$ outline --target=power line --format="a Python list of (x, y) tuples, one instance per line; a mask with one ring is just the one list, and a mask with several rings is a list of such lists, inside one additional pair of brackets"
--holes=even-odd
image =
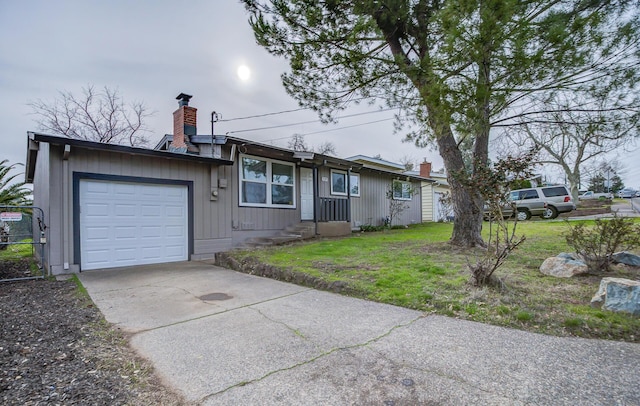
[[(331, 129), (324, 130), (306, 133), (296, 135), (303, 135), (301, 136), (311, 135), (328, 132), (351, 128), (371, 124), (376, 123), (393, 120), (395, 118), (385, 118), (387, 119), (376, 120), (352, 125), (348, 126), (339, 127)], [(291, 138), (295, 135), (291, 135), (293, 136), (289, 136), (272, 139), (264, 140), (260, 142), (269, 142), (278, 141)]]
[[(310, 110), (313, 108), (307, 107), (305, 108), (300, 108), (275, 112), (267, 113), (256, 115), (242, 117), (238, 117), (229, 119), (220, 120), (217, 122), (228, 122), (248, 119), (257, 118), (288, 113), (306, 110)], [(349, 100), (344, 103), (356, 102), (376, 96), (371, 96), (367, 97), (363, 97)]]
[(233, 118), (229, 119), (221, 120), (218, 121), (220, 122), (226, 122), (242, 120), (256, 118), (282, 114), (300, 111), (304, 110), (308, 110), (310, 108), (297, 108), (299, 109), (285, 110), (281, 111), (262, 114), (250, 116)]
[[(228, 134), (241, 133), (274, 129), (294, 126), (308, 124), (317, 123), (321, 120), (312, 120), (314, 121), (309, 121), (293, 123), (264, 127), (249, 129), (230, 131), (226, 133)], [(394, 108), (388, 108), (374, 111), (358, 113), (337, 117), (340, 119), (344, 118), (348, 118), (370, 114), (378, 113), (387, 111), (394, 110)]]

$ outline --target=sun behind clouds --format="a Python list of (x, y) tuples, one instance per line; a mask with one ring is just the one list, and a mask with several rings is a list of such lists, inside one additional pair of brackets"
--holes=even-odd
[(243, 65), (238, 66), (237, 71), (237, 75), (240, 80), (244, 82), (249, 80), (251, 76), (251, 71), (249, 67), (243, 64)]

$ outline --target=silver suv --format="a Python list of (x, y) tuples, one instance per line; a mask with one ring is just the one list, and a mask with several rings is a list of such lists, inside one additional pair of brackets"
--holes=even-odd
[(539, 216), (545, 219), (555, 219), (560, 213), (567, 212), (577, 209), (566, 186), (561, 185), (559, 186), (552, 186), (522, 189), (516, 190), (510, 192), (509, 199), (515, 203), (516, 207), (518, 220), (527, 220), (534, 216)]

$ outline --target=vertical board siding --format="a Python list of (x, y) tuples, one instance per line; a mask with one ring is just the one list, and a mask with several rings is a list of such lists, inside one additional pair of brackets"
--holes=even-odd
[[(397, 176), (383, 174), (379, 172), (363, 170), (360, 173), (360, 197), (352, 197), (351, 202), (352, 214), (352, 227), (357, 227), (361, 225), (382, 225), (384, 220), (389, 214), (389, 201), (387, 198), (387, 193), (393, 181)], [(394, 225), (406, 225), (421, 222), (421, 201), (420, 182), (411, 182), (415, 192), (412, 197), (411, 201), (406, 201), (409, 207), (396, 219), (394, 219)]]
[[(72, 183), (73, 172), (82, 172), (121, 176), (126, 176), (161, 179), (193, 181), (193, 207), (194, 255), (216, 252), (216, 246), (228, 245), (228, 243), (218, 243), (217, 239), (226, 239), (230, 241), (232, 234), (231, 225), (229, 220), (231, 211), (231, 194), (227, 192), (231, 187), (231, 181), (225, 193), (221, 193), (217, 201), (211, 201), (209, 197), (211, 186), (211, 168), (210, 164), (144, 156), (145, 157), (108, 151), (98, 151), (79, 149), (73, 149), (69, 161), (70, 172), (68, 182)], [(52, 161), (51, 165), (62, 177), (61, 148), (58, 157)], [(61, 180), (51, 179), (52, 190), (62, 184)], [(62, 202), (61, 198), (55, 203), (61, 206)], [(68, 248), (73, 252), (73, 246)], [(55, 229), (61, 230), (62, 226)], [(59, 165), (59, 169), (53, 167)]]
[[(296, 224), (300, 222), (299, 194), (299, 170), (297, 166), (295, 168), (296, 186), (295, 190), (296, 198), (296, 209), (282, 208), (256, 207), (242, 207), (239, 203), (240, 177), (238, 160), (235, 160), (233, 167), (225, 169), (227, 175), (227, 191), (231, 196), (231, 203), (227, 209), (230, 226), (235, 233), (244, 232), (248, 236), (256, 235), (256, 232), (268, 231), (273, 232), (283, 230), (288, 226)], [(243, 239), (236, 235), (236, 239)]]
[(422, 182), (422, 189), (421, 193), (422, 201), (422, 209), (421, 222), (430, 222), (434, 220), (433, 206), (434, 194), (432, 183)]

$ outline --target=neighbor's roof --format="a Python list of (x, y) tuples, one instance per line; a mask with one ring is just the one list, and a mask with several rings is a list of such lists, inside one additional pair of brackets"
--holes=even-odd
[(363, 155), (357, 155), (345, 159), (353, 161), (362, 163), (365, 167), (378, 167), (394, 172), (401, 171), (401, 172), (405, 170), (405, 167), (403, 165), (382, 159), (378, 158), (371, 157)]

